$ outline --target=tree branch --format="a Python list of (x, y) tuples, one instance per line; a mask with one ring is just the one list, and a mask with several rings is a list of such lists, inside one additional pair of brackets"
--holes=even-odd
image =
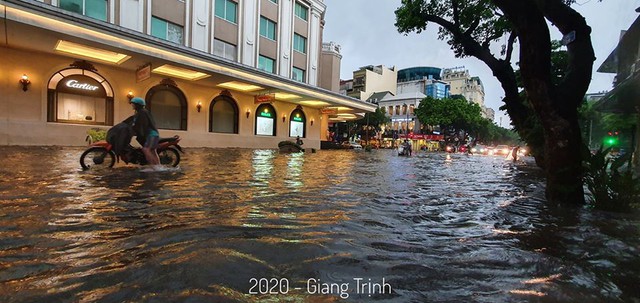
[(512, 53), (514, 48), (513, 46), (515, 42), (515, 41), (518, 36), (515, 30), (514, 30), (510, 32), (507, 44), (507, 47), (505, 59), (506, 62), (510, 62), (511, 60)]
[(566, 110), (574, 110), (582, 101), (582, 99), (589, 86), (591, 80), (593, 64), (595, 60), (595, 55), (592, 44), (591, 37), (591, 29), (587, 24), (583, 16), (567, 5), (560, 0), (538, 0), (537, 2), (544, 16), (565, 36), (575, 31), (575, 40), (567, 44), (568, 62), (567, 71), (562, 81), (558, 86), (557, 92), (561, 95), (563, 99), (572, 101), (566, 103)]
[(464, 33), (464, 35), (471, 35), (473, 31), (477, 28), (480, 22), (480, 18), (476, 18), (469, 27)]
[(454, 24), (458, 26), (460, 25), (459, 14), (459, 9), (458, 4), (459, 6), (458, 0), (453, 0), (452, 2), (453, 16), (453, 20)]
[(501, 34), (502, 33), (496, 32), (494, 34), (487, 37), (486, 36), (484, 40), (482, 43), (482, 47), (485, 48), (489, 48), (489, 44), (494, 40), (501, 37), (503, 35)]

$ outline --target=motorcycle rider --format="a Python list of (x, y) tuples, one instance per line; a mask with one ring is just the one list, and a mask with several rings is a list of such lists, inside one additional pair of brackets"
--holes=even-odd
[(133, 97), (130, 102), (135, 112), (132, 126), (137, 137), (138, 142), (143, 143), (142, 151), (148, 163), (152, 169), (157, 171), (162, 169), (156, 149), (159, 141), (159, 134), (152, 115), (149, 111), (145, 108), (146, 104), (145, 100), (139, 97)]

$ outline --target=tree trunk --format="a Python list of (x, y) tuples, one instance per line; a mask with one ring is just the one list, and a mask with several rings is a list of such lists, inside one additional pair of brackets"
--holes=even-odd
[[(549, 7), (542, 7), (535, 1), (526, 1), (494, 0), (497, 5), (506, 13), (519, 32), (520, 44), (520, 65), (526, 92), (533, 107), (542, 124), (545, 135), (545, 170), (547, 178), (546, 197), (549, 202), (567, 204), (584, 204), (584, 194), (582, 176), (582, 162), (581, 153), (582, 141), (578, 123), (577, 108), (588, 87), (590, 72), (593, 61), (589, 61), (589, 50), (592, 51), (588, 25), (576, 22), (567, 26), (566, 21), (561, 19), (562, 31), (575, 30), (575, 44), (569, 48), (570, 62), (564, 83), (555, 88), (551, 81), (551, 49), (550, 36), (545, 17), (545, 12)], [(559, 0), (548, 0), (552, 4), (557, 4)], [(576, 63), (589, 66), (588, 73), (584, 71), (585, 66)], [(551, 19), (556, 19), (559, 15), (554, 15)], [(564, 15), (569, 19), (574, 16)], [(582, 50), (577, 45), (585, 46)]]
[(584, 194), (582, 176), (582, 139), (577, 117), (574, 119), (561, 117), (558, 115), (554, 114), (544, 119), (545, 131), (545, 151), (546, 165), (545, 169), (547, 178), (546, 197), (548, 201), (556, 203), (571, 204), (584, 204)]

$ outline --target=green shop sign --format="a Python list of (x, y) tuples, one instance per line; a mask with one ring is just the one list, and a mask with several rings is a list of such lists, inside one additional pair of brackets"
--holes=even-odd
[(293, 120), (295, 121), (302, 122), (303, 121), (301, 117), (294, 117)]
[(260, 116), (267, 117), (271, 117), (271, 113), (269, 112), (262, 112), (261, 111)]

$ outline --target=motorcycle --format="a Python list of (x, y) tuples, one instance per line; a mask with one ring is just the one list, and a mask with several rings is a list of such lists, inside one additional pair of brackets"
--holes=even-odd
[[(121, 159), (126, 163), (144, 165), (148, 164), (143, 152), (141, 148), (136, 148), (130, 145), (125, 148), (117, 155), (111, 144), (106, 141), (99, 141), (90, 145), (88, 149), (83, 152), (80, 158), (80, 163), (84, 171), (92, 168), (109, 167), (113, 167), (117, 159)], [(180, 152), (184, 152), (178, 144), (180, 137), (176, 136), (168, 138), (163, 138), (159, 139), (158, 145), (156, 150), (158, 154), (161, 164), (165, 165), (169, 165), (174, 167), (178, 165), (180, 161)]]
[(411, 156), (411, 146), (407, 144), (402, 144), (404, 145), (399, 146), (398, 151), (398, 156)]

